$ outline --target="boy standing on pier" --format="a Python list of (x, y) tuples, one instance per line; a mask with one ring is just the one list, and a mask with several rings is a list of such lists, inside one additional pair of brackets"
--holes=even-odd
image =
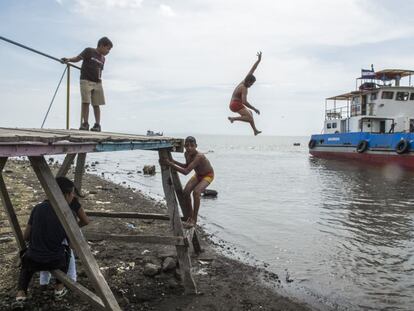
[(248, 89), (253, 85), (256, 80), (255, 76), (253, 74), (259, 64), (261, 60), (262, 53), (258, 51), (257, 55), (258, 59), (252, 67), (245, 78), (235, 89), (232, 95), (231, 102), (229, 107), (231, 111), (239, 114), (239, 117), (228, 117), (228, 120), (232, 123), (235, 121), (241, 121), (250, 123), (255, 135), (262, 133), (256, 127), (254, 121), (252, 112), (248, 108), (252, 109), (254, 111), (258, 114), (260, 114), (260, 111), (250, 104), (247, 100)]
[(95, 123), (91, 130), (92, 131), (101, 132), (100, 117), (100, 105), (105, 105), (105, 101), (101, 77), (105, 61), (105, 56), (109, 53), (113, 46), (112, 42), (107, 37), (103, 37), (98, 41), (97, 48), (87, 48), (82, 51), (82, 53), (75, 57), (69, 58), (63, 58), (61, 59), (63, 63), (84, 61), (82, 63), (80, 79), (80, 89), (82, 105), (81, 112), (81, 125), (80, 130), (89, 130), (89, 125), (88, 121), (89, 117), (89, 105), (91, 104), (93, 108), (95, 119)]
[(212, 182), (214, 178), (214, 171), (209, 161), (204, 154), (197, 151), (197, 146), (196, 139), (189, 135), (185, 140), (185, 152), (184, 154), (186, 162), (185, 164), (174, 160), (165, 159), (162, 164), (168, 165), (175, 170), (187, 176), (193, 169), (195, 173), (187, 183), (183, 191), (187, 207), (191, 207), (191, 191), (193, 195), (193, 208), (191, 209), (190, 216), (184, 224), (187, 227), (194, 227), (197, 222), (198, 210), (199, 212), (201, 194)]

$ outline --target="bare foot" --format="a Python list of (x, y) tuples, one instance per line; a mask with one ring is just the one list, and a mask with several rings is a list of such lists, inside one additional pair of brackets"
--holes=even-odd
[(255, 131), (254, 134), (256, 136), (261, 133), (263, 132), (261, 131)]
[(232, 124), (234, 121), (232, 117), (228, 117), (228, 119)]

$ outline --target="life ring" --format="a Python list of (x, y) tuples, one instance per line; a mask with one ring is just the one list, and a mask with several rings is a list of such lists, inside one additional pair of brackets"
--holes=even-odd
[(316, 140), (312, 139), (311, 139), (308, 144), (309, 149), (313, 149), (316, 145)]
[(405, 139), (401, 139), (397, 144), (395, 150), (398, 154), (402, 154), (407, 152), (409, 148), (409, 142)]
[(362, 153), (366, 151), (368, 148), (368, 142), (365, 140), (361, 140), (358, 144), (356, 150), (358, 153)]

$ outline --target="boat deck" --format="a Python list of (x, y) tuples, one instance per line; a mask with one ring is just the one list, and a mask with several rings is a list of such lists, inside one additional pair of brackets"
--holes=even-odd
[(183, 147), (184, 143), (183, 139), (163, 136), (152, 136), (107, 132), (98, 132), (58, 129), (17, 128), (0, 128), (0, 157), (29, 156), (35, 156), (61, 154), (98, 152), (134, 150), (152, 150), (169, 149), (176, 152), (183, 152)]

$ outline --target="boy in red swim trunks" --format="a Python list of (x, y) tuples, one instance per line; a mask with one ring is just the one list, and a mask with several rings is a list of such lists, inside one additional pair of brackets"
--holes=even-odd
[(240, 114), (240, 117), (228, 117), (228, 120), (232, 123), (235, 121), (241, 121), (250, 123), (255, 135), (262, 133), (256, 127), (254, 121), (252, 112), (248, 108), (252, 109), (254, 111), (258, 114), (261, 112), (253, 106), (247, 101), (247, 97), (248, 89), (253, 85), (256, 80), (255, 76), (253, 74), (259, 64), (261, 60), (262, 53), (258, 51), (257, 55), (258, 59), (253, 66), (245, 78), (235, 89), (232, 95), (230, 106), (230, 111)]
[[(183, 192), (185, 197), (187, 207), (191, 208), (190, 215), (186, 222), (183, 224), (187, 227), (192, 227), (196, 225), (200, 202), (201, 194), (212, 182), (214, 178), (214, 171), (209, 161), (204, 154), (197, 151), (197, 146), (196, 139), (189, 135), (185, 140), (185, 151), (184, 155), (186, 160), (185, 164), (174, 160), (170, 161), (167, 158), (163, 164), (168, 165), (175, 170), (187, 176), (193, 169), (195, 173), (186, 185)], [(191, 202), (191, 191), (193, 195), (193, 209)]]

